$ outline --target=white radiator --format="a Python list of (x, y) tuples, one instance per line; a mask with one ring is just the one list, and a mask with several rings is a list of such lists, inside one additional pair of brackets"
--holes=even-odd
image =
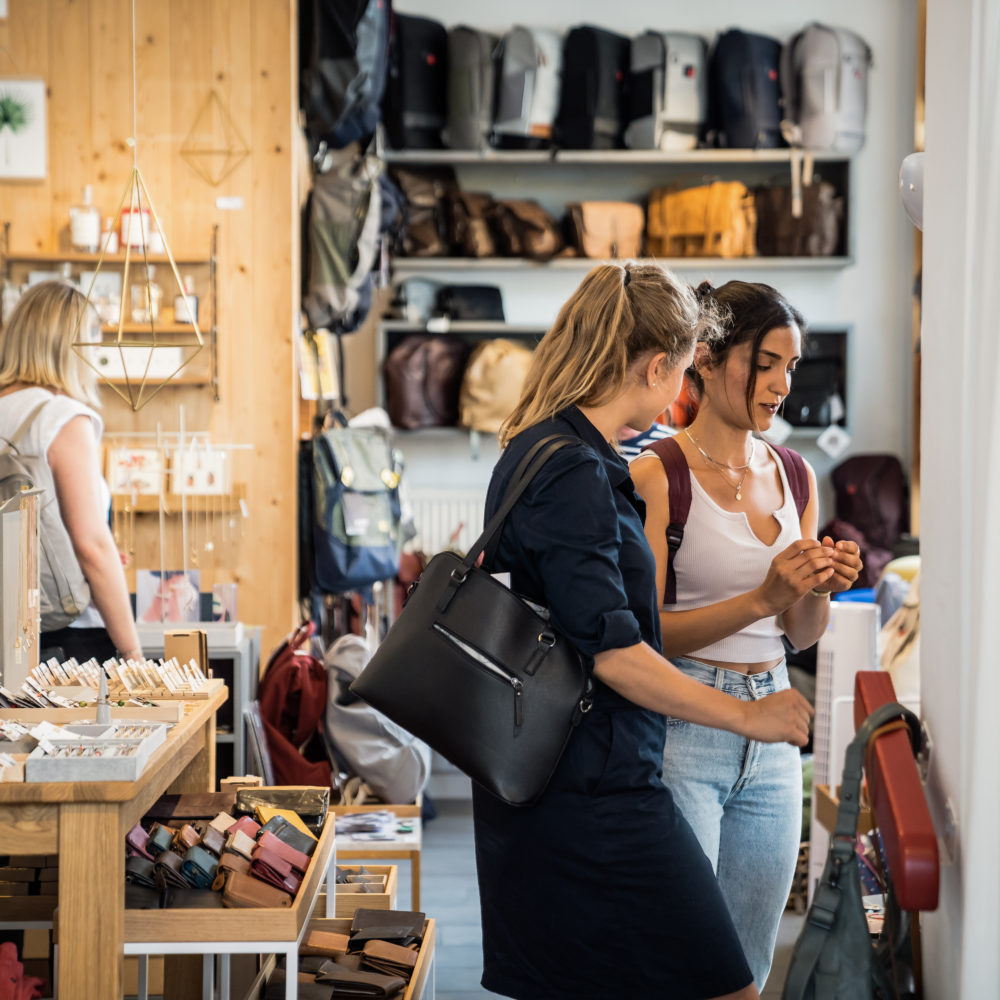
[(481, 533), (483, 525), (483, 512), (486, 493), (485, 489), (473, 490), (434, 490), (420, 489), (411, 491), (408, 499), (412, 507), (417, 536), (408, 544), (413, 548), (421, 550), (429, 556), (447, 548), (456, 548), (464, 553)]

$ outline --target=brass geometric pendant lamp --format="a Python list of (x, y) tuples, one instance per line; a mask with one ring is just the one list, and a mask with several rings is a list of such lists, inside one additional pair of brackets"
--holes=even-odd
[[(138, 165), (136, 99), (135, 0), (132, 0), (132, 92), (133, 136), (127, 141), (133, 148), (133, 165), (114, 219), (120, 219), (124, 206), (128, 205), (128, 223), (122, 279), (118, 326), (113, 344), (118, 350), (125, 375), (124, 391), (103, 374), (93, 358), (93, 352), (104, 346), (101, 335), (95, 340), (88, 335), (91, 297), (106, 256), (108, 243), (103, 245), (86, 298), (86, 302), (77, 320), (72, 347), (79, 357), (90, 367), (136, 412), (143, 407), (201, 351), (205, 344), (194, 312), (189, 302), (167, 239)], [(179, 296), (183, 297), (189, 323), (183, 332), (164, 331), (156, 309), (151, 308), (153, 300), (152, 279), (150, 275), (149, 245), (154, 231), (159, 235)], [(129, 275), (131, 266), (137, 267), (143, 282), (146, 319), (140, 324), (125, 322), (132, 310), (126, 310), (126, 295), (129, 289)], [(147, 382), (154, 350), (181, 348), (181, 360), (175, 369), (154, 387)], [(148, 353), (140, 380), (133, 379), (125, 362), (124, 348), (146, 348)], [(141, 260), (137, 250), (133, 266), (133, 244), (137, 240), (141, 245)], [(143, 223), (148, 211), (149, 227)], [(166, 301), (173, 299), (164, 295)]]

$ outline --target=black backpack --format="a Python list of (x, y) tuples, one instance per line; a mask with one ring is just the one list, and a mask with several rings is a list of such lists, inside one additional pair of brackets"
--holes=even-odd
[(782, 146), (779, 68), (782, 47), (778, 39), (733, 29), (719, 35), (710, 59), (709, 78), (710, 124), (714, 145), (721, 147), (750, 148), (772, 148)]
[(596, 27), (582, 26), (570, 30), (564, 38), (560, 103), (555, 125), (557, 145), (570, 149), (609, 149), (623, 147), (623, 134), (628, 115), (627, 86), (630, 70), (630, 42), (628, 38)]
[(890, 551), (909, 526), (908, 484), (900, 460), (893, 454), (874, 453), (854, 455), (837, 465), (830, 474), (835, 493), (836, 517), (852, 525), (859, 530), (870, 544)]
[(396, 150), (438, 148), (442, 146), (441, 134), (447, 119), (448, 60), (448, 34), (443, 25), (432, 19), (393, 13), (387, 83), (383, 109), (384, 124), (390, 146)]
[(299, 78), (300, 105), (304, 113), (306, 131), (314, 153), (321, 141), (333, 148), (341, 148), (354, 141), (365, 143), (372, 134), (380, 118), (380, 105), (385, 87), (389, 23), (389, 0), (301, 0), (299, 7), (299, 49), (302, 61)]

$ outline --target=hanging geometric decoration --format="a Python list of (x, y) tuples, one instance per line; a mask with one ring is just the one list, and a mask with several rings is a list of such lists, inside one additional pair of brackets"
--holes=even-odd
[(212, 90), (199, 112), (193, 125), (180, 150), (182, 158), (204, 179), (213, 186), (220, 184), (250, 152), (248, 147), (216, 91)]
[[(133, 166), (115, 217), (128, 219), (123, 228), (125, 251), (116, 336), (113, 345), (118, 351), (125, 382), (125, 392), (111, 380), (104, 381), (136, 412), (149, 401), (201, 351), (204, 341), (168, 243), (138, 166)], [(154, 234), (158, 235), (177, 288), (177, 295), (183, 298), (189, 321), (180, 333), (175, 329), (165, 330), (160, 318), (160, 303), (165, 298), (163, 290), (152, 275), (148, 247), (157, 243)], [(101, 270), (107, 248), (106, 241), (87, 291), (86, 302), (78, 318), (72, 348), (86, 364), (103, 377), (96, 353), (109, 347), (101, 335), (95, 339), (88, 336), (91, 296)], [(149, 391), (148, 375), (153, 361), (153, 352), (158, 350), (161, 358), (176, 358), (171, 371)], [(125, 358), (142, 349), (148, 350), (141, 378), (136, 382), (130, 374), (136, 367)], [(134, 250), (141, 251), (141, 259), (132, 260)], [(131, 298), (126, 309), (126, 298), (131, 286)], [(138, 279), (129, 280), (132, 270)]]
[[(121, 278), (121, 292), (115, 341), (104, 342), (104, 329), (93, 336), (91, 297), (99, 279), (111, 236), (110, 231), (102, 249), (87, 292), (86, 301), (77, 320), (72, 347), (75, 353), (136, 412), (145, 405), (199, 353), (204, 343), (192, 305), (179, 275), (170, 247), (138, 166), (136, 90), (135, 0), (131, 0), (132, 48), (131, 53), (133, 134), (127, 142), (133, 149), (133, 165), (114, 219), (123, 219), (124, 267)], [(156, 245), (154, 234), (158, 236), (177, 287), (177, 295), (183, 299), (187, 320), (179, 329), (175, 326), (165, 328), (160, 319), (160, 306), (165, 294), (153, 277), (149, 246)], [(105, 353), (110, 345), (117, 349), (125, 382), (124, 392), (100, 370), (97, 352)], [(147, 391), (154, 351), (160, 351), (159, 358), (173, 359), (167, 366), (169, 374), (158, 378), (154, 389)], [(126, 354), (135, 355), (136, 349), (148, 351), (139, 381), (130, 374), (136, 368), (126, 362)], [(129, 282), (133, 256), (141, 251), (141, 260), (135, 262), (136, 280)], [(131, 295), (127, 310), (126, 294)]]

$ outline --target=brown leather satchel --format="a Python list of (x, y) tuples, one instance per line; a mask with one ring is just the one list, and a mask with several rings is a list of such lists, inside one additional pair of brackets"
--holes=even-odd
[(450, 253), (450, 199), (458, 189), (452, 168), (408, 168), (394, 170), (393, 177), (407, 199), (401, 243), (403, 253), (407, 256), (427, 257), (446, 256)]
[(756, 216), (753, 196), (742, 182), (717, 182), (685, 188), (660, 187), (650, 193), (647, 214), (647, 242), (649, 255), (660, 257), (712, 256), (728, 258), (755, 255)]
[(517, 404), (532, 360), (532, 351), (526, 345), (504, 338), (496, 338), (479, 343), (471, 354), (462, 379), (459, 404), (460, 412), (459, 421), (461, 426), (495, 434)]
[(802, 211), (800, 216), (792, 215), (792, 192), (788, 185), (769, 185), (755, 189), (754, 195), (757, 212), (757, 250), (763, 256), (829, 256), (837, 254), (841, 247), (844, 209), (843, 198), (837, 195), (834, 186), (828, 182), (817, 181), (802, 187)]
[(451, 216), (451, 241), (455, 250), (462, 255), (477, 258), (495, 257), (498, 252), (497, 243), (494, 237), (493, 226), (495, 203), (491, 195), (483, 193), (460, 191), (452, 194), (450, 198)]
[(622, 259), (639, 257), (642, 251), (643, 215), (641, 207), (631, 202), (601, 201), (588, 201), (567, 204), (569, 229), (575, 246), (579, 254), (586, 257), (600, 259)]
[(448, 335), (414, 334), (405, 338), (391, 350), (384, 363), (386, 407), (392, 424), (397, 427), (412, 428), (456, 425), (459, 412), (459, 393), (469, 347), (462, 339)]
[(559, 222), (534, 200), (502, 200), (495, 203), (494, 214), (498, 251), (505, 256), (522, 257), (535, 260), (548, 260), (563, 248), (564, 242)]

